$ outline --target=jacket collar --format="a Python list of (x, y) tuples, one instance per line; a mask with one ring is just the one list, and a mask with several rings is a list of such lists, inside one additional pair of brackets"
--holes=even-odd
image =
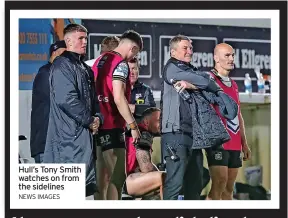
[(81, 55), (77, 53), (70, 51), (65, 51), (60, 55), (68, 58), (71, 60), (75, 60), (73, 61), (77, 60), (81, 62), (81, 60), (82, 62), (85, 56), (83, 55)]
[(137, 80), (134, 85), (133, 88), (141, 87), (143, 83), (138, 80)]
[(184, 64), (190, 67), (192, 67), (192, 65), (191, 64), (177, 59), (173, 57), (172, 58), (171, 56), (170, 61), (177, 64)]
[(198, 69), (198, 68), (194, 66), (190, 63), (179, 60), (173, 57), (171, 57), (168, 61), (173, 63), (177, 65), (184, 65), (190, 68), (192, 68), (192, 70), (197, 71)]

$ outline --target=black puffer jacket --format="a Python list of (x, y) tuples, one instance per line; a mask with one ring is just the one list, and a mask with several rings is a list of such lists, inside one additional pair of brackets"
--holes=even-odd
[(63, 54), (55, 59), (51, 67), (49, 80), (50, 90), (50, 113), (48, 129), (43, 162), (46, 163), (84, 163), (86, 166), (86, 196), (91, 195), (96, 191), (95, 164), (93, 153), (93, 136), (88, 126), (93, 122), (93, 116), (98, 116), (103, 123), (102, 117), (99, 113), (99, 108), (96, 101), (95, 94), (94, 77), (91, 68), (84, 63), (78, 54), (66, 51)]

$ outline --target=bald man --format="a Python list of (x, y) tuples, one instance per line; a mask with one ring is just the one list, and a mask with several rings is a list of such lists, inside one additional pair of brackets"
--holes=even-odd
[(215, 67), (211, 70), (211, 74), (215, 79), (218, 85), (222, 88), (224, 92), (235, 100), (239, 106), (238, 115), (232, 120), (228, 120), (221, 116), (217, 107), (214, 107), (218, 114), (221, 118), (231, 138), (231, 140), (218, 147), (206, 149), (206, 153), (207, 157), (210, 174), (212, 181), (212, 185), (208, 199), (217, 200), (232, 200), (234, 184), (238, 173), (238, 169), (242, 166), (242, 157), (241, 150), (243, 153), (243, 161), (249, 160), (251, 156), (251, 152), (247, 143), (245, 132), (244, 121), (241, 113), (238, 89), (237, 83), (229, 77), (229, 73), (234, 69), (234, 55), (235, 57), (234, 49), (229, 45), (225, 43), (217, 44), (214, 50), (214, 55)]

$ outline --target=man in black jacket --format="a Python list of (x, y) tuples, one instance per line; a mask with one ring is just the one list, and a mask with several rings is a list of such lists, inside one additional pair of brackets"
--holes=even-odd
[(66, 45), (64, 40), (60, 41), (57, 41), (50, 46), (50, 57), (49, 62), (40, 68), (35, 78), (33, 83), (32, 98), (31, 125), (30, 143), (31, 157), (35, 158), (35, 163), (42, 163), (43, 159), (44, 152), (46, 140), (47, 132), (49, 118), (50, 102), (49, 73), (51, 65), (55, 58), (63, 53), (66, 49)]
[(86, 52), (87, 38), (87, 29), (81, 25), (77, 24), (68, 24), (64, 30), (64, 39), (68, 50), (55, 59), (51, 67), (49, 80), (50, 90), (50, 113), (47, 137), (43, 163), (84, 163), (86, 166), (86, 196), (93, 195), (96, 191), (95, 164), (93, 153), (93, 136), (97, 131), (99, 126), (103, 121), (102, 116), (98, 113), (99, 109), (95, 96), (94, 76), (90, 67), (86, 65), (83, 59)]
[(151, 88), (149, 86), (138, 80), (140, 67), (139, 62), (137, 58), (134, 58), (128, 62), (129, 67), (130, 71), (130, 81), (132, 86), (131, 97), (129, 107), (135, 118), (138, 122), (140, 118), (145, 110), (151, 107), (156, 107), (156, 105)]

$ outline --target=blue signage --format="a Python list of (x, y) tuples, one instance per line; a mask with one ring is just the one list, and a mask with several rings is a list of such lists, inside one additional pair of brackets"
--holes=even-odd
[(19, 90), (31, 90), (33, 85), (33, 81), (40, 67), (47, 63), (49, 59), (49, 49), (51, 41), (51, 19), (19, 19)]

